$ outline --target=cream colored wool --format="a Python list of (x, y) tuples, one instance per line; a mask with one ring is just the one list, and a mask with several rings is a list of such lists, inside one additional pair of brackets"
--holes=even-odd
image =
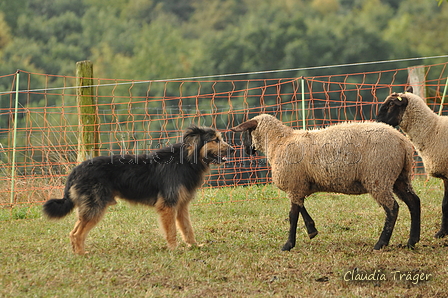
[(394, 203), (393, 192), (393, 186), (399, 175), (407, 175), (411, 179), (413, 160), (413, 148), (411, 143), (399, 132), (390, 126), (382, 123), (369, 122), (337, 124), (324, 129), (312, 130), (295, 130), (287, 126), (271, 115), (263, 114), (252, 118), (258, 122), (256, 129), (252, 131), (252, 139), (255, 149), (265, 153), (272, 169), (272, 178), (274, 183), (288, 194), (292, 202), (302, 206), (305, 197), (315, 192), (335, 192), (349, 194), (357, 194), (370, 193), (382, 205), (392, 208)]
[(406, 96), (408, 103), (399, 126), (406, 134), (414, 145), (419, 154), (422, 158), (427, 174), (437, 177), (441, 176), (448, 177), (448, 154), (446, 150), (448, 147), (448, 116), (439, 116), (432, 111), (426, 104), (420, 96), (407, 92), (405, 93), (399, 93), (398, 96)]
[(312, 240), (318, 233), (314, 221), (304, 206), (305, 197), (316, 192), (335, 192), (349, 194), (360, 194), (369, 193), (383, 208), (386, 214), (384, 226), (379, 239), (373, 249), (378, 250), (388, 245), (397, 219), (399, 206), (395, 200), (394, 193), (407, 204), (411, 217), (410, 236), (406, 247), (413, 248), (420, 238), (420, 200), (413, 190), (411, 183), (413, 160), (413, 148), (411, 142), (403, 135), (387, 124), (372, 122), (337, 124), (324, 129), (312, 130), (293, 130), (271, 115), (263, 114), (230, 129), (235, 132), (243, 132), (243, 142), (247, 153), (253, 154), (255, 149), (265, 153), (272, 169), (272, 180), (278, 187), (286, 192), (291, 202), (289, 217), (290, 227), (288, 239), (281, 249), (288, 251), (295, 247), (298, 217), (302, 215), (308, 235)]

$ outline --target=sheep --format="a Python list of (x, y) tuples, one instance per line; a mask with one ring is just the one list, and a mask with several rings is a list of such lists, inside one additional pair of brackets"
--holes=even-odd
[(313, 220), (304, 206), (304, 199), (313, 193), (320, 192), (333, 192), (347, 194), (362, 194), (369, 193), (384, 208), (386, 215), (384, 227), (378, 242), (374, 245), (374, 250), (379, 250), (388, 245), (396, 222), (399, 206), (394, 198), (393, 193), (405, 202), (410, 212), (411, 218), (410, 234), (407, 247), (413, 249), (420, 239), (420, 200), (412, 188), (411, 181), (413, 162), (413, 146), (406, 137), (388, 125), (374, 122), (344, 123), (317, 130), (296, 130), (287, 126), (270, 114), (261, 114), (231, 129), (235, 132), (243, 132), (243, 143), (246, 153), (253, 154), (257, 151), (264, 152), (271, 167), (272, 180), (275, 185), (286, 193), (291, 203), (289, 215), (290, 228), (287, 242), (282, 247), (282, 251), (289, 251), (295, 246), (297, 225), (299, 213), (302, 215), (309, 237), (313, 238), (318, 233)]
[(378, 122), (383, 122), (394, 126), (399, 126), (410, 139), (423, 161), (427, 173), (431, 176), (442, 179), (444, 184), (444, 195), (442, 203), (442, 218), (440, 230), (435, 235), (436, 238), (442, 238), (448, 234), (448, 155), (445, 150), (448, 145), (448, 117), (435, 114), (425, 103), (422, 98), (412, 93), (412, 86), (404, 93), (393, 93), (388, 96), (380, 108), (376, 118)]

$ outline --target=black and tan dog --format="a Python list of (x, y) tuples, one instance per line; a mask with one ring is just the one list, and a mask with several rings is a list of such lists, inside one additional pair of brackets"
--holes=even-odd
[(203, 183), (204, 175), (208, 172), (210, 164), (220, 164), (226, 161), (226, 155), (235, 150), (223, 140), (221, 134), (212, 128), (208, 128), (192, 126), (186, 130), (183, 136), (183, 142), (155, 151), (148, 155), (125, 155), (101, 156), (85, 161), (73, 169), (68, 177), (62, 199), (50, 199), (43, 206), (44, 213), (50, 218), (62, 218), (72, 211), (76, 206), (78, 210), (78, 219), (73, 229), (70, 233), (70, 241), (76, 254), (85, 254), (84, 244), (87, 234), (101, 219), (108, 206), (116, 204), (115, 197), (134, 202), (155, 207), (160, 217), (160, 223), (164, 231), (169, 248), (173, 249), (177, 246), (176, 237), (176, 222), (187, 245), (195, 245), (196, 243), (190, 220), (188, 208), (190, 202), (193, 198), (197, 189)]

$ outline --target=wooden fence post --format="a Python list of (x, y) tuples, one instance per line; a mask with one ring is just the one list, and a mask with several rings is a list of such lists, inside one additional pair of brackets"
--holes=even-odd
[(428, 91), (426, 85), (426, 67), (418, 66), (420, 67), (408, 67), (409, 86), (413, 87), (413, 93), (419, 96), (426, 101), (427, 97), (427, 93)]
[(99, 139), (96, 103), (94, 98), (93, 81), (93, 65), (91, 61), (81, 61), (76, 63), (77, 96), (79, 120), (79, 126), (78, 149), (77, 161), (81, 162), (85, 160), (99, 155), (98, 144)]

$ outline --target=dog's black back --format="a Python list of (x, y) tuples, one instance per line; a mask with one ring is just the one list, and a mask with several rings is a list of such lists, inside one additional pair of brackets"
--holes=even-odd
[(177, 202), (179, 187), (183, 185), (189, 192), (199, 187), (203, 180), (203, 175), (209, 166), (201, 162), (195, 162), (189, 159), (185, 144), (177, 143), (169, 147), (157, 150), (149, 155), (123, 155), (101, 156), (85, 161), (73, 169), (68, 178), (65, 190), (65, 196), (73, 196), (72, 187), (75, 187), (78, 197), (85, 196), (90, 200), (101, 200), (106, 204), (116, 196), (134, 202), (154, 206), (159, 196), (163, 197), (167, 206), (174, 206)]
[(65, 216), (75, 207), (88, 218), (95, 218), (109, 205), (115, 203), (115, 196), (134, 202), (153, 206), (161, 198), (165, 206), (170, 207), (177, 204), (182, 194), (193, 195), (195, 190), (201, 185), (210, 163), (221, 163), (225, 161), (222, 157), (226, 155), (228, 150), (234, 150), (228, 144), (223, 141), (220, 133), (210, 128), (192, 126), (185, 131), (182, 142), (154, 151), (147, 155), (116, 155), (95, 157), (82, 163), (73, 169), (67, 179), (63, 199), (52, 199), (46, 202), (43, 207), (44, 213), (51, 218), (59, 218)]

